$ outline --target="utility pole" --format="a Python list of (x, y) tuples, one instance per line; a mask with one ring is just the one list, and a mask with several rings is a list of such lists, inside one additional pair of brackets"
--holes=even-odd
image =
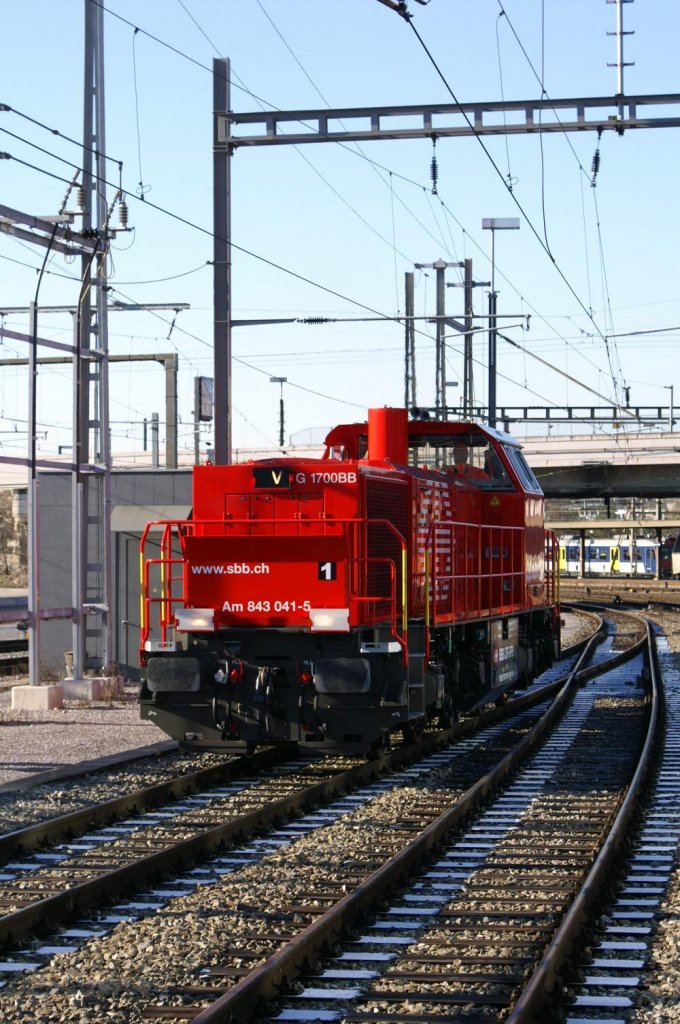
[(437, 419), (446, 419), (447, 400), (446, 395), (446, 381), (445, 320), (446, 316), (445, 307), (445, 269), (453, 267), (463, 267), (461, 262), (446, 262), (441, 259), (431, 264), (414, 263), (415, 269), (434, 269), (436, 273), (436, 331), (435, 354), (435, 407)]
[(674, 422), (674, 385), (664, 385), (663, 387), (670, 391), (670, 403), (669, 410), (668, 427), (670, 432), (674, 431), (673, 430)]
[[(83, 257), (81, 264), (81, 285), (75, 329), (76, 361), (74, 396), (74, 469), (72, 475), (73, 522), (72, 541), (73, 679), (83, 678), (87, 655), (86, 634), (98, 636), (101, 645), (100, 656), (103, 664), (114, 660), (112, 619), (113, 603), (111, 511), (111, 463), (109, 414), (107, 275), (106, 245), (89, 257)], [(108, 233), (108, 205), (106, 196), (104, 38), (103, 10), (100, 5), (84, 0), (84, 85), (82, 179), (83, 205), (82, 232), (90, 232), (95, 226), (98, 237), (104, 239)], [(94, 288), (97, 324), (92, 323), (90, 296)], [(89, 357), (93, 348), (99, 357), (94, 364)], [(94, 617), (96, 624), (88, 629), (88, 624)]]
[(285, 439), (284, 428), (284, 409), (283, 386), (289, 378), (285, 377), (270, 376), (270, 382), (277, 383), (280, 385), (279, 414), (279, 447), (283, 448)]
[(224, 118), (224, 123), (229, 124), (230, 98), (230, 62), (225, 59), (213, 59), (213, 101), (215, 134), (213, 151), (214, 266), (214, 344), (215, 420), (214, 442), (215, 464), (222, 465), (232, 463), (232, 449), (231, 304), (231, 148), (218, 145), (220, 117)]
[(464, 377), (463, 400), (463, 414), (466, 419), (471, 415), (471, 411), (474, 400), (473, 342), (473, 297), (472, 258), (466, 258), (464, 262), (464, 321), (466, 329), (464, 339)]
[(29, 351), (29, 408), (28, 412), (30, 476), (27, 499), (27, 509), (29, 528), (29, 534), (27, 558), (28, 564), (28, 611), (29, 633), (28, 637), (29, 655), (29, 680), (31, 685), (40, 685), (40, 639), (41, 609), (39, 572), (40, 552), (40, 517), (39, 486), (36, 460), (37, 452), (36, 436), (37, 416), (37, 339), (37, 310), (36, 303), (32, 302), (30, 308), (29, 331), (30, 337), (34, 339)]
[(151, 414), (151, 454), (152, 452), (151, 464), (153, 469), (158, 469), (160, 464), (159, 461), (159, 415), (155, 412)]
[[(59, 463), (37, 457), (37, 400), (38, 363), (37, 348), (42, 346), (69, 353), (68, 360), (74, 363), (74, 394), (77, 359), (79, 351), (77, 344), (70, 345), (38, 337), (37, 331), (39, 280), (34, 301), (22, 311), (29, 313), (29, 334), (25, 335), (0, 326), (0, 337), (28, 343), (30, 357), (22, 362), (29, 364), (28, 456), (26, 460), (16, 460), (0, 455), (0, 462), (17, 461), (29, 467), (28, 508), (28, 560), (29, 684), (34, 687), (40, 683), (40, 625), (43, 618), (72, 618), (73, 608), (45, 609), (41, 602), (39, 573), (40, 553), (40, 511), (38, 468), (64, 468)], [(73, 231), (69, 227), (74, 215), (63, 212), (53, 218), (37, 218), (0, 205), (0, 231), (18, 236), (50, 250), (83, 254), (84, 259), (93, 259), (100, 242)], [(16, 227), (17, 223), (29, 225), (34, 231)]]
[(497, 294), (495, 290), (495, 230), (518, 230), (520, 226), (519, 218), (483, 218), (482, 227), (491, 231), (491, 290), (489, 294), (489, 336), (488, 359), (488, 423), (490, 427), (496, 428), (496, 392), (497, 376), (496, 365), (497, 343)]
[[(474, 336), (473, 321), (474, 317), (473, 288), (478, 287), (487, 287), (491, 283), (487, 281), (473, 281), (472, 259), (467, 258), (462, 265), (464, 269), (464, 320), (462, 324), (447, 317), (446, 324), (464, 333), (464, 363), (463, 386), (463, 416), (470, 419), (473, 415), (474, 399), (473, 342)], [(460, 287), (459, 282), (448, 283), (446, 287)]]
[(405, 275), (405, 368), (404, 391), (404, 402), (405, 408), (415, 408), (417, 404), (416, 395), (415, 333), (414, 311), (414, 277), (413, 272), (407, 271)]

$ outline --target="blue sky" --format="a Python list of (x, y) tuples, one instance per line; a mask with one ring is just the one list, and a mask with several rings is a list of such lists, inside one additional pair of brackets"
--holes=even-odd
[[(629, 386), (631, 404), (667, 405), (679, 330), (603, 341), (603, 336), (679, 326), (677, 177), (679, 128), (603, 133), (597, 189), (589, 184), (597, 138), (593, 132), (484, 139), (442, 139), (437, 143), (438, 196), (430, 191), (431, 140), (334, 145), (240, 149), (232, 160), (233, 242), (263, 260), (234, 251), (234, 317), (362, 317), (366, 307), (391, 316), (404, 311), (403, 279), (415, 262), (472, 260), (475, 279), (489, 280), (490, 233), (481, 231), (482, 217), (521, 217), (513, 196), (526, 212), (519, 231), (496, 235), (496, 274), (500, 313), (532, 313), (529, 333), (510, 317), (506, 333), (527, 352), (500, 343), (498, 404), (589, 404), (600, 401), (577, 381), (611, 400)], [(170, 334), (171, 313), (113, 313), (109, 319), (111, 353), (179, 352), (180, 447), (192, 448), (193, 378), (212, 374), (212, 57), (231, 58), (234, 111), (450, 102), (450, 96), (408, 23), (375, 0), (104, 0), (108, 156), (120, 162), (134, 232), (118, 236), (112, 247), (112, 296), (127, 302), (190, 302)], [(413, 23), (460, 102), (528, 99), (540, 95), (539, 74), (549, 98), (611, 96), (616, 92), (615, 6), (597, 0), (432, 0), (427, 7), (410, 0)], [(342, 323), (324, 326), (291, 325), (234, 329), (234, 446), (260, 446), (277, 442), (279, 389), (268, 378), (285, 375), (286, 434), (303, 437), (307, 429), (364, 418), (366, 407), (403, 401), (403, 327), (392, 323)], [(3, 82), (0, 100), (14, 109), (0, 114), (0, 149), (42, 170), (32, 170), (14, 159), (0, 161), (0, 203), (38, 215), (57, 212), (66, 186), (46, 173), (69, 179), (82, 155), (65, 137), (82, 138), (83, 0), (3, 0)], [(624, 6), (625, 23), (626, 95), (674, 93), (680, 6), (674, 0), (639, 0)], [(111, 413), (113, 450), (141, 448), (143, 418), (164, 413), (164, 380), (159, 365), (137, 363), (111, 367)], [(70, 440), (70, 374), (64, 367), (40, 371), (40, 452), (46, 456)], [(0, 234), (0, 306), (24, 306), (33, 299), (43, 251)], [(25, 370), (0, 367), (0, 440), (4, 454), (24, 454), (28, 379)], [(56, 254), (40, 289), (40, 304), (74, 304), (78, 298), (77, 265)], [(434, 403), (432, 325), (420, 324), (417, 339), (418, 402)], [(416, 314), (434, 311), (435, 276), (416, 273)], [(69, 318), (45, 314), (39, 322), (41, 335), (69, 341)], [(486, 402), (486, 341), (475, 346), (475, 399)], [(447, 353), (447, 379), (462, 381), (461, 344), (452, 336)], [(462, 290), (447, 290), (449, 315), (462, 316)], [(19, 343), (3, 343), (0, 356), (25, 355)], [(486, 312), (486, 289), (477, 288), (475, 312)], [(8, 315), (5, 326), (26, 331), (26, 319)], [(30, 122), (27, 117), (60, 132), (60, 137)]]

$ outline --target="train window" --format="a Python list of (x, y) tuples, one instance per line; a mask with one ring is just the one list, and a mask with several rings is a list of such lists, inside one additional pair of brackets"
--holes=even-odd
[(515, 490), (514, 486), (497, 453), (492, 446), (482, 434), (474, 434), (441, 436), (432, 434), (428, 436), (421, 435), (412, 439), (410, 447), (410, 460), (412, 465), (427, 469), (442, 470), (458, 477), (467, 484), (486, 490)]
[(314, 682), (318, 693), (334, 694), (343, 693), (367, 693), (370, 688), (370, 668), (368, 660), (352, 658), (336, 658), (334, 659), (320, 659), (314, 662)]
[(517, 447), (509, 446), (504, 446), (504, 450), (509, 460), (525, 489), (541, 493), (541, 488), (534, 474), (522, 453)]

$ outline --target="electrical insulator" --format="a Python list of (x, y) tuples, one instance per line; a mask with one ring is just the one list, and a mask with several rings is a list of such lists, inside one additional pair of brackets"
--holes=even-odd
[(597, 140), (597, 145), (592, 162), (591, 173), (591, 184), (593, 188), (596, 187), (596, 181), (600, 166), (600, 142), (602, 133), (602, 129), (598, 129)]
[(595, 151), (592, 163), (591, 174), (593, 181), (595, 180), (599, 171), (600, 165), (600, 153), (599, 148)]
[(128, 207), (125, 201), (121, 201), (118, 208), (119, 224), (122, 229), (127, 229), (128, 225)]
[(431, 194), (437, 195), (438, 173), (438, 168), (436, 156), (436, 149), (437, 137), (434, 133), (432, 136), (433, 152), (431, 162), (430, 173), (432, 184)]
[(82, 186), (78, 186), (76, 190), (76, 205), (79, 210), (85, 210), (85, 191)]
[(430, 171), (432, 183), (432, 194), (437, 195), (438, 172), (438, 168), (436, 156), (433, 155), (431, 162), (431, 167)]

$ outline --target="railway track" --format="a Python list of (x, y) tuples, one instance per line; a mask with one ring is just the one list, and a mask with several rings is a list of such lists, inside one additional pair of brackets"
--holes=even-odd
[[(649, 760), (658, 712), (656, 699), (648, 706), (640, 685), (642, 655), (574, 693), (572, 706), (548, 742), (502, 793), (483, 807), (483, 798), (510, 763), (523, 754), (524, 739), (481, 784), (477, 783), (434, 823), (422, 823), (423, 833), (373, 875), (361, 894), (362, 906), (354, 892), (222, 994), (209, 981), (226, 983), (229, 965), (204, 971), (204, 995), (218, 998), (202, 1010), (152, 1006), (145, 1019), (188, 1020), (204, 1024), (250, 1017), (264, 998), (275, 999), (272, 1009), (257, 1020), (334, 1020), (355, 1024), (403, 1021), (426, 1024), (439, 1020), (474, 1022), (501, 1020), (522, 1024), (537, 1018), (560, 970), (565, 967), (586, 913), (611, 871), (614, 853), (623, 841)], [(369, 924), (362, 922), (355, 937), (335, 957), (324, 957), (323, 950), (400, 885), (405, 889)], [(290, 991), (289, 979), (308, 961), (316, 961), (312, 971), (302, 972), (299, 991)], [(645, 747), (639, 764), (629, 739), (635, 734)], [(456, 833), (455, 826), (476, 810), (477, 814), (467, 830)], [(196, 998), (201, 994), (198, 986), (182, 994)], [(288, 982), (289, 995), (279, 994)]]
[[(0, 862), (5, 864), (0, 880), (0, 941), (8, 942), (58, 922), (77, 909), (83, 912), (119, 887), (137, 888), (150, 877), (173, 873), (178, 864), (192, 865), (219, 848), (301, 812), (301, 808), (330, 800), (335, 794), (368, 783), (389, 768), (394, 769), (440, 744), (440, 736), (433, 733), (414, 745), (389, 752), (381, 761), (328, 760), (303, 764), (296, 760), (285, 762), (285, 751), (268, 748), (249, 758), (238, 758), (172, 779), (0, 835)], [(448, 731), (458, 738), (509, 716), (544, 700), (559, 686), (554, 682), (504, 708), (499, 708)]]
[[(382, 873), (384, 888), (379, 898), (384, 900), (394, 884), (387, 866), (394, 859), (405, 863), (411, 871), (419, 854), (414, 849), (407, 855), (404, 851), (412, 847), (413, 836), (425, 830), (431, 847), (439, 843), (442, 820), (456, 814), (469, 814), (470, 810), (451, 812), (466, 790), (477, 789), (483, 796), (489, 788), (488, 776), (493, 766), (499, 759), (507, 762), (501, 771), (510, 772), (509, 752), (518, 742), (528, 745), (527, 736), (539, 717), (539, 711), (525, 709), (518, 717), (488, 728), (485, 742), (479, 737), (470, 737), (467, 742), (459, 743), (453, 754), (444, 750), (433, 750), (424, 760), (409, 767), (402, 766), (401, 773), (391, 781), (379, 777), (374, 763), (372, 781), (353, 780), (353, 786), (363, 785), (349, 796), (339, 796), (309, 816), (279, 827), (244, 844), (226, 833), (217, 841), (223, 844), (226, 838), (233, 848), (229, 850), (220, 849), (213, 860), (203, 866), (189, 867), (196, 854), (188, 854), (186, 844), (183, 849), (185, 856), (178, 877), (176, 864), (173, 880), (137, 898), (125, 900), (119, 905), (92, 917), (78, 928), (65, 929), (54, 946), (41, 945), (42, 940), (36, 938), (22, 954), (9, 957), (9, 968), (3, 965), (3, 973), (12, 980), (11, 989), (21, 993), (25, 984), (30, 993), (32, 975), (41, 976), (40, 968), (55, 957), (74, 955), (74, 944), (98, 943), (111, 929), (140, 928), (144, 932), (154, 928), (154, 919), (174, 920), (173, 906), (178, 903), (187, 907), (180, 915), (183, 919), (194, 914), (206, 915), (206, 922), (211, 924), (211, 914), (201, 909), (201, 902), (212, 885), (225, 885), (225, 877), (249, 873), (253, 879), (253, 891), (261, 883), (263, 864), (267, 866), (271, 859), (285, 858), (288, 850), (318, 842), (317, 836), (329, 835), (325, 847), (322, 839), (321, 853), (304, 855), (310, 859), (310, 870), (321, 870), (320, 882), (308, 881), (306, 890), (291, 892), (288, 902), (276, 895), (270, 907), (263, 901), (259, 918), (253, 907), (244, 907), (242, 912), (247, 918), (252, 915), (252, 936), (243, 938), (231, 955), (225, 955), (220, 975), (207, 978), (200, 973), (207, 956), (204, 946), (190, 955), (187, 950), (186, 970), (195, 975), (194, 984), (167, 993), (163, 1000), (180, 1005), (182, 1010), (154, 1002), (147, 992), (141, 997), (133, 992), (135, 1004), (147, 1005), (144, 1017), (109, 1014), (108, 1019), (125, 1021), (133, 1019), (199, 1019), (195, 1000), (219, 999), (225, 985), (236, 981), (233, 992), (246, 982), (237, 980), (247, 974), (249, 979), (265, 974), (267, 960), (279, 965), (273, 969), (279, 985), (282, 976), (291, 979), (299, 968), (295, 953), (289, 967), (281, 975), (282, 948), (295, 941), (297, 933), (321, 928), (321, 922), (336, 918), (334, 936), (342, 935), (350, 920), (367, 912), (364, 900), (369, 900), (369, 879)], [(177, 842), (177, 830), (189, 825), (204, 837), (211, 831), (206, 820), (218, 807), (222, 817), (238, 786), (245, 792), (254, 787), (234, 783), (235, 789), (228, 795), (213, 786), (213, 792), (196, 797), (194, 802), (184, 809), (185, 820), (163, 831), (163, 818), (155, 824), (162, 829), (154, 837), (138, 827), (143, 818), (136, 823), (132, 846), (152, 844), (152, 853), (147, 852), (147, 878), (149, 869), (158, 870), (163, 856), (168, 860), (168, 870), (177, 850), (172, 854), (170, 840)], [(106, 855), (103, 837), (84, 835), (79, 842), (70, 844), (69, 859), (64, 856), (69, 843), (42, 856), (61, 857), (57, 873), (62, 878), (94, 869), (99, 875), (100, 892), (122, 884), (132, 884), (133, 869), (130, 863), (113, 868), (120, 873), (103, 882)], [(351, 854), (347, 869), (334, 873), (323, 865), (331, 835), (348, 816), (352, 822), (343, 850)], [(35, 919), (26, 933), (50, 916), (44, 913), (52, 900), (51, 909), (57, 909), (54, 896), (44, 896), (45, 889), (41, 889), (42, 913), (35, 908), (27, 914)], [(347, 788), (348, 781), (337, 765), (332, 778), (320, 784)], [(25, 890), (41, 888), (34, 869), (23, 874)], [(54, 861), (42, 861), (51, 865), (42, 881), (55, 885)], [(238, 815), (230, 823), (223, 820), (217, 827), (223, 829), (230, 824), (235, 833), (239, 833)], [(0, 1013), (7, 1013), (9, 993), (0, 993)], [(10, 880), (10, 900), (21, 887), (16, 879)], [(70, 895), (59, 893), (57, 899), (66, 904), (75, 897), (71, 888)], [(30, 1016), (7, 1016), (8, 1022), (30, 1020)], [(199, 810), (204, 796), (212, 811)], [(364, 943), (363, 949), (376, 961), (372, 948)], [(279, 769), (277, 786), (286, 774), (287, 769)], [(362, 970), (351, 964), (336, 970)], [(144, 946), (147, 940), (143, 937), (134, 940), (136, 945)], [(401, 812), (400, 819), (395, 816), (395, 798)], [(285, 807), (274, 807), (274, 813), (285, 814)], [(260, 820), (254, 827), (262, 830), (264, 823)], [(236, 1011), (236, 1017), (241, 1018), (244, 1007)], [(254, 975), (249, 971), (253, 964), (258, 966)], [(260, 780), (262, 797), (266, 783)], [(26, 913), (26, 907), (10, 913)], [(291, 774), (300, 769), (298, 765), (291, 769)], [(310, 946), (305, 956), (313, 956)], [(54, 995), (57, 1007), (61, 997)], [(254, 980), (247, 980), (247, 987), (253, 985)], [(417, 917), (424, 919), (422, 908)], [(73, 1016), (79, 1021), (90, 1018)], [(542, 703), (549, 703), (547, 693)], [(26, 892), (26, 898), (37, 895)], [(288, 801), (290, 793), (281, 798)], [(37, 955), (42, 948), (48, 952)], [(428, 799), (424, 800), (422, 786)], [(99, 1020), (95, 1013), (91, 1020)], [(369, 850), (365, 849), (368, 836)], [(407, 937), (402, 929), (401, 938)], [(215, 1020), (228, 1018), (216, 1016)]]

